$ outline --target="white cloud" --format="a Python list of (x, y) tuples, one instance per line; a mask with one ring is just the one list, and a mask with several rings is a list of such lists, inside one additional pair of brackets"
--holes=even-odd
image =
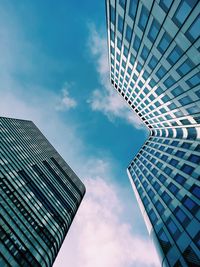
[[(123, 204), (120, 200), (117, 194), (120, 189), (106, 181), (105, 177), (96, 179), (92, 178), (89, 178), (85, 181), (87, 190), (87, 194), (75, 219), (74, 224), (69, 232), (65, 242), (53, 267), (61, 267), (70, 266), (77, 267), (81, 266), (86, 267), (133, 267), (154, 267), (159, 266), (157, 255), (149, 240), (144, 239), (137, 235), (133, 235), (131, 231), (131, 227), (134, 227), (123, 221)], [(73, 255), (79, 255), (76, 257)]]
[(127, 104), (111, 85), (109, 79), (109, 68), (108, 61), (107, 42), (106, 38), (102, 34), (97, 31), (94, 25), (90, 25), (89, 29), (90, 35), (89, 41), (88, 43), (91, 54), (94, 59), (96, 68), (99, 75), (100, 87), (95, 89), (94, 90), (88, 101), (93, 111), (99, 111), (103, 113), (107, 116), (109, 120), (113, 121), (117, 118), (121, 118), (136, 128), (145, 128), (142, 122), (136, 114), (129, 108)]
[(56, 110), (60, 111), (64, 111), (68, 110), (73, 109), (77, 106), (77, 101), (73, 98), (69, 96), (69, 87), (71, 87), (71, 85), (67, 83), (65, 83), (65, 84), (61, 91), (61, 96), (59, 97), (57, 102), (58, 102), (56, 106)]

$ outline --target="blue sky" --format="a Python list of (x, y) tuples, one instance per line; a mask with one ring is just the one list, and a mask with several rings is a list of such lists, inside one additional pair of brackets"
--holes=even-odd
[(1, 53), (0, 66), (0, 114), (4, 116), (28, 119), (33, 120), (82, 180), (86, 184), (87, 194), (81, 206), (54, 266), (66, 266), (81, 267), (105, 267), (158, 266), (157, 259), (135, 199), (126, 172), (126, 167), (143, 143), (148, 134), (139, 120), (127, 106), (110, 85), (108, 68), (105, 11), (104, 1), (38, 1), (4, 1), (0, 2), (0, 49)]

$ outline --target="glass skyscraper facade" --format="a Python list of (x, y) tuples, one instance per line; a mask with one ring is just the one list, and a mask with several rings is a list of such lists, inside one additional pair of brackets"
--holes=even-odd
[(110, 79), (113, 86), (116, 90), (125, 100), (133, 111), (135, 111), (144, 123), (149, 131), (149, 138), (129, 165), (127, 171), (149, 233), (153, 240), (159, 254), (162, 266), (200, 266), (200, 212), (199, 208), (200, 200), (200, 85), (200, 2), (195, 0), (106, 0), (106, 8), (110, 73)]
[(0, 188), (1, 192), (0, 197), (0, 235), (1, 239), (0, 248), (0, 266), (39, 266), (52, 266), (55, 259), (70, 226), (85, 193), (85, 188), (83, 184), (72, 170), (33, 123), (29, 121), (14, 119), (0, 117)]

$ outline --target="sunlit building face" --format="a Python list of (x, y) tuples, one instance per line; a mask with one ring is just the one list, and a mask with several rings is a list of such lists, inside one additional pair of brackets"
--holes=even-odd
[(106, 8), (110, 73), (110, 80), (116, 91), (121, 95), (131, 108), (141, 119), (149, 130), (149, 137), (127, 169), (128, 174), (147, 226), (149, 233), (154, 241), (161, 260), (162, 266), (200, 266), (199, 256), (200, 242), (200, 212), (199, 208), (200, 200), (200, 141), (200, 38), (200, 2), (196, 0), (147, 0), (106, 0)]

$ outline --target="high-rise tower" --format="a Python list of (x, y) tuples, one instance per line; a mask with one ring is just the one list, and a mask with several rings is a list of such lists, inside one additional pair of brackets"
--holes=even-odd
[(1, 239), (0, 250), (0, 266), (52, 266), (54, 261), (85, 193), (85, 188), (83, 184), (72, 170), (33, 123), (29, 121), (5, 118), (0, 117), (0, 188), (1, 192), (0, 211), (0, 235)]
[(128, 174), (138, 201), (149, 232), (157, 248), (163, 266), (200, 266), (200, 212), (199, 208), (200, 200), (200, 141), (200, 38), (200, 1), (194, 0), (106, 0), (106, 7), (110, 72), (110, 79), (113, 86), (142, 120), (149, 130), (149, 138), (128, 167)]

